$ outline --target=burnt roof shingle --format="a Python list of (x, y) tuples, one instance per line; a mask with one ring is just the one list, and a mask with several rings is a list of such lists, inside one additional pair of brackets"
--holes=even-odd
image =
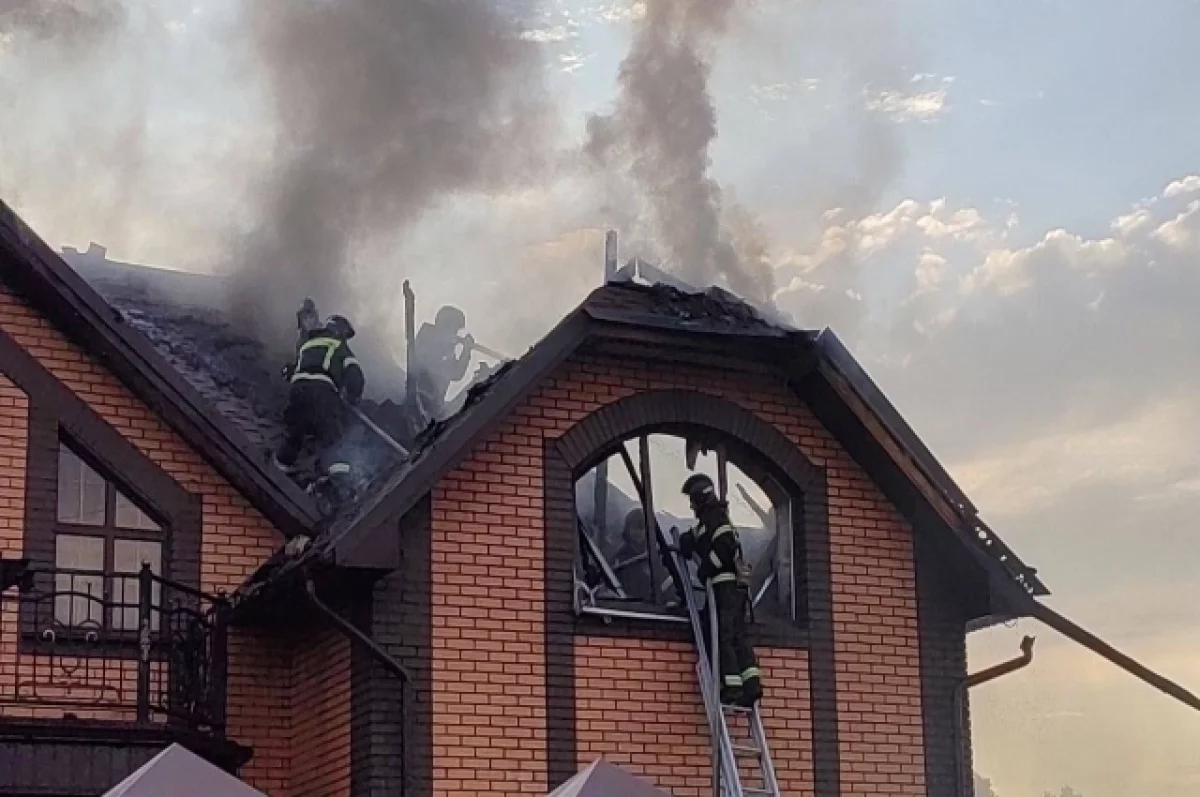
[(286, 398), (286, 385), (272, 370), (264, 345), (236, 331), (222, 311), (223, 284), (220, 278), (127, 264), (82, 255), (66, 249), (63, 257), (104, 299), (121, 312), (127, 324), (145, 336), (157, 351), (224, 417), (260, 449), (271, 449), (282, 435), (282, 413)]
[(90, 284), (44, 243), (7, 205), (0, 200), (0, 273), (6, 286), (39, 311), (67, 337), (97, 359), (168, 424), (286, 536), (311, 529), (318, 518), (312, 500), (268, 463), (240, 430), (212, 408), (209, 402), (160, 351)]

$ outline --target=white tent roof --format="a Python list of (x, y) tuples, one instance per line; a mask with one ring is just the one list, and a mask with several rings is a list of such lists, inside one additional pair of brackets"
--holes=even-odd
[(267, 797), (178, 744), (172, 744), (106, 793), (103, 797)]
[(668, 792), (661, 790), (617, 767), (602, 760), (598, 759), (549, 795), (549, 797), (671, 797)]

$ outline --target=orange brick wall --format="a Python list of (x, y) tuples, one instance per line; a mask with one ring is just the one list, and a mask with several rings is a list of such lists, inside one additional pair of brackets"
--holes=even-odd
[(351, 652), (348, 639), (331, 629), (325, 629), (313, 638), (294, 642), (293, 679), (291, 690), (292, 762), (291, 796), (296, 797), (336, 797), (350, 794), (350, 670)]
[[(599, 407), (640, 391), (680, 388), (718, 395), (749, 410), (793, 440), (828, 476), (829, 530), (832, 550), (843, 794), (909, 795), (923, 793), (923, 756), (913, 570), (909, 529), (875, 486), (818, 421), (784, 386), (738, 374), (719, 374), (693, 367), (582, 357), (565, 364), (434, 490), (432, 530), (433, 567), (434, 771), (436, 794), (541, 793), (546, 792), (542, 445), (545, 438), (556, 438)], [(628, 660), (653, 660), (655, 668), (692, 685), (690, 651), (668, 643), (584, 639), (576, 642), (576, 711), (580, 766), (601, 754), (685, 796), (709, 793), (710, 754), (699, 695), (693, 687), (670, 693), (670, 722), (652, 720), (662, 679), (632, 673)], [(792, 794), (812, 791), (812, 760), (806, 655), (803, 651), (763, 650), (770, 726), (780, 778)], [(852, 658), (871, 649), (886, 657), (866, 664)], [(613, 685), (619, 677), (632, 678), (635, 684), (623, 692)]]
[[(23, 549), (25, 470), (28, 415), (28, 397), (0, 372), (0, 557), (12, 559), (21, 557)], [(0, 610), (0, 683), (6, 684), (13, 683), (17, 677), (18, 660), (16, 646), (18, 622), (17, 605), (5, 603)]]
[(831, 539), (835, 639), (841, 760), (841, 795), (925, 795), (925, 777), (915, 577), (911, 532), (891, 508), (881, 501), (874, 486), (852, 470), (839, 468), (829, 479), (830, 491), (840, 497), (842, 519)]
[[(209, 592), (232, 591), (282, 543), (282, 535), (202, 458), (115, 377), (17, 297), (0, 287), (0, 328), (38, 359), (41, 364), (185, 489), (203, 497), (203, 537), (201, 559), (201, 589)], [(293, 757), (290, 715), (293, 650), (287, 643), (235, 630), (231, 633), (228, 702), (229, 738), (254, 747), (254, 756), (240, 774), (247, 782), (275, 797), (291, 795)], [(0, 458), (0, 546), (20, 545), (23, 510), (23, 486), (24, 455)], [(2, 436), (19, 436), (22, 450), (25, 438), (20, 426), (7, 424), (24, 395), (10, 387), (0, 394), (0, 411), (6, 416)], [(5, 445), (5, 453), (19, 450)]]
[[(599, 757), (653, 780), (676, 797), (711, 795), (711, 753), (706, 720), (695, 682), (695, 651), (690, 644), (654, 641), (595, 638), (578, 641), (575, 652), (577, 738), (580, 769)], [(807, 659), (805, 651), (759, 649), (761, 664), (772, 677), (769, 701), (763, 704), (763, 716), (781, 788), (785, 794), (810, 794), (813, 788)], [(733, 728), (740, 739), (748, 733), (745, 728)]]

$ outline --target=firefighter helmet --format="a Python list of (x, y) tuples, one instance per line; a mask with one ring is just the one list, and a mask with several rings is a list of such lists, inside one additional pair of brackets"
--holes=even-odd
[(713, 481), (710, 477), (702, 473), (692, 474), (684, 483), (681, 492), (689, 497), (693, 507), (702, 506), (716, 499), (716, 493)]
[(325, 329), (332, 335), (344, 341), (353, 338), (355, 334), (355, 330), (349, 320), (343, 316), (339, 315), (332, 315), (326, 320)]
[(464, 312), (456, 307), (447, 305), (439, 309), (435, 317), (435, 326), (443, 329), (457, 331), (465, 327), (466, 321)]

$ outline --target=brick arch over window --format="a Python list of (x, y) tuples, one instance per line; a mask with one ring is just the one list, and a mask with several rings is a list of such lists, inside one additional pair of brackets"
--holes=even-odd
[(601, 623), (575, 616), (572, 605), (575, 546), (575, 479), (618, 450), (623, 441), (645, 434), (664, 433), (706, 438), (726, 444), (729, 459), (755, 481), (770, 473), (802, 507), (794, 515), (794, 525), (803, 547), (804, 564), (801, 576), (807, 624), (804, 634), (784, 640), (774, 633), (758, 642), (808, 648), (815, 788), (816, 797), (838, 794), (838, 737), (826, 475), (785, 434), (749, 410), (722, 397), (693, 390), (646, 391), (622, 398), (593, 412), (555, 440), (548, 440), (544, 451), (546, 503), (546, 629), (549, 760), (549, 782), (555, 787), (573, 774), (576, 757), (575, 744), (573, 639), (581, 635), (644, 635), (670, 638), (688, 635), (677, 628), (648, 627), (638, 621)]
[(585, 418), (559, 439), (559, 448), (576, 477), (614, 453), (621, 442), (635, 436), (657, 432), (695, 433), (697, 429), (710, 431), (740, 451), (749, 466), (754, 467), (754, 460), (767, 464), (777, 477), (782, 477), (801, 493), (808, 493), (819, 483), (823, 487), (824, 475), (795, 444), (773, 426), (739, 405), (720, 397), (695, 391), (667, 390), (635, 394), (605, 406)]

